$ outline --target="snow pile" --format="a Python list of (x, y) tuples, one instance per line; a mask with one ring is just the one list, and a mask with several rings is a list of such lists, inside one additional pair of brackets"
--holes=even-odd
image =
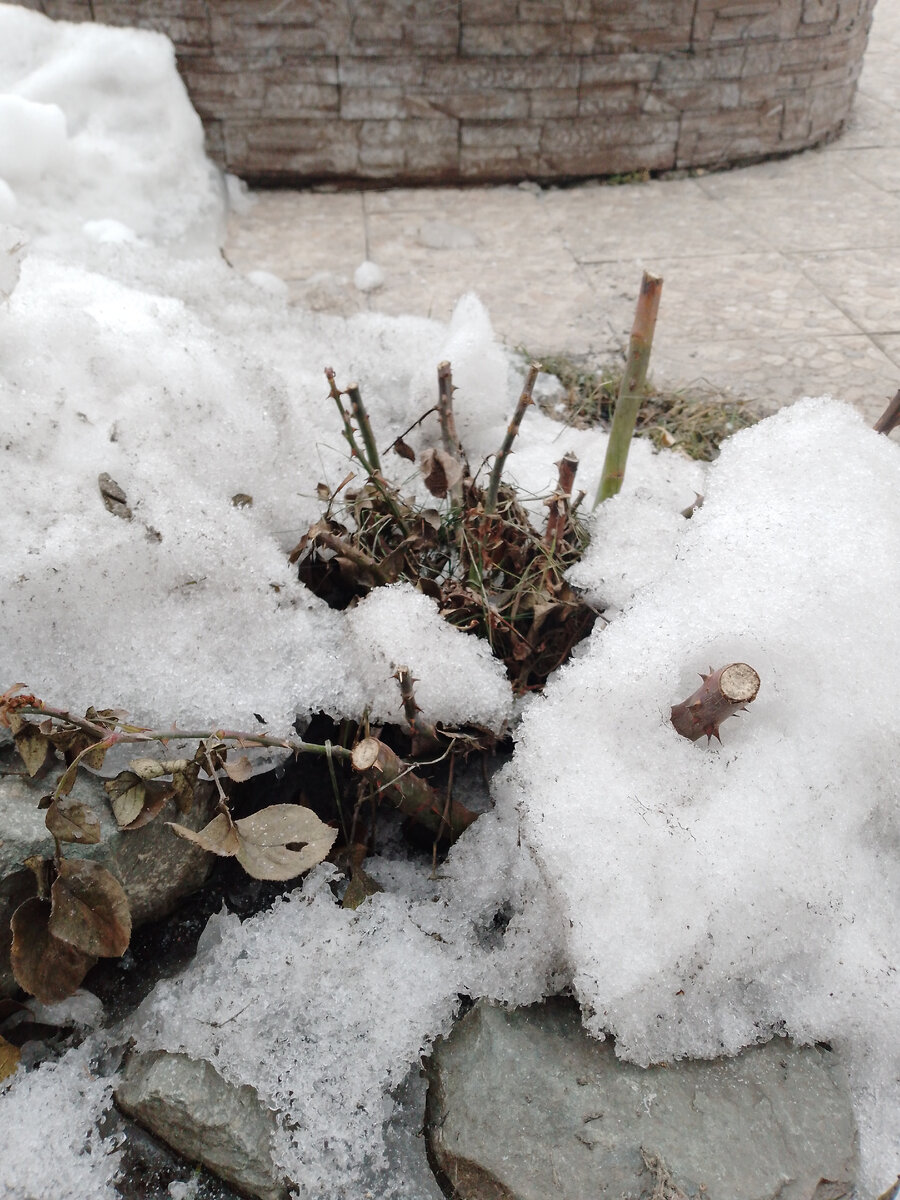
[[(175, 72), (169, 44), (157, 35), (54, 23), (23, 9), (0, 7), (0, 97), (9, 101), (5, 141), (17, 163), (17, 228), (6, 231), (11, 295), (0, 313), (5, 448), (0, 471), (6, 502), (0, 515), (0, 626), (4, 632), (3, 673), (53, 703), (125, 707), (139, 721), (252, 728), (260, 712), (276, 733), (316, 710), (384, 719), (399, 711), (392, 664), (408, 664), (423, 681), (420, 701), (431, 720), (474, 721), (498, 729), (510, 716), (511, 695), (502, 673), (473, 639), (439, 626), (432, 604), (398, 589), (370, 602), (378, 620), (332, 613), (300, 584), (286, 554), (321, 512), (315, 484), (338, 485), (350, 466), (322, 369), (333, 364), (343, 385), (359, 379), (379, 441), (385, 446), (434, 403), (438, 362), (453, 363), (460, 429), (474, 463), (498, 449), (518, 381), (476, 297), (463, 298), (449, 326), (412, 318), (327, 318), (290, 309), (278, 288), (237, 277), (213, 247), (224, 192), (211, 186), (198, 123)], [(602, 460), (602, 435), (569, 434), (560, 450), (560, 427), (536, 413), (510, 472), (537, 493), (553, 487), (553, 459), (576, 443), (595, 475)], [(128, 499), (130, 522), (105, 510), (97, 480), (101, 473), (114, 479)], [(385, 471), (431, 502), (408, 463), (389, 454)], [(408, 439), (419, 450), (439, 439), (434, 417)], [(687, 463), (680, 468), (682, 504), (689, 500), (699, 471)], [(43, 106), (46, 128), (24, 117), (22, 94)], [(32, 167), (15, 150), (26, 139), (32, 147)], [(64, 155), (53, 139), (66, 134)]]
[(111, 1106), (113, 1079), (100, 1076), (91, 1063), (98, 1050), (98, 1043), (90, 1039), (56, 1063), (46, 1063), (30, 1073), (18, 1072), (13, 1090), (5, 1092), (0, 1084), (0, 1190), (5, 1200), (34, 1200), (35, 1196), (53, 1200), (116, 1200), (119, 1194), (112, 1186), (121, 1162), (114, 1140), (100, 1136), (96, 1123)]
[[(900, 823), (895, 692), (900, 671), (900, 639), (889, 601), (900, 589), (900, 458), (895, 445), (863, 426), (856, 413), (834, 402), (806, 401), (729, 440), (709, 476), (705, 503), (669, 550), (669, 565), (551, 686), (527, 713), (505, 795), (567, 921), (566, 955), (589, 1030), (616, 1034), (618, 1052), (642, 1064), (678, 1056), (731, 1054), (781, 1028), (802, 1041), (827, 1040), (846, 1055), (855, 1091), (867, 1185), (879, 1191), (895, 1176), (900, 1158), (900, 1051), (897, 905), (900, 900)], [(697, 687), (697, 672), (741, 660), (757, 668), (763, 684), (751, 711), (724, 724), (722, 748), (682, 740), (670, 726), (669, 708)], [(648, 507), (647, 532), (656, 546), (659, 520)], [(601, 546), (594, 586), (605, 584)]]
[(175, 71), (173, 46), (163, 35), (85, 24), (54, 23), (26, 9), (2, 5), (0, 49), (0, 220), (27, 227), (34, 234), (56, 244), (86, 221), (116, 219), (141, 236), (172, 243), (195, 239), (206, 248), (216, 246), (223, 206), (222, 186), (203, 154), (203, 128)]

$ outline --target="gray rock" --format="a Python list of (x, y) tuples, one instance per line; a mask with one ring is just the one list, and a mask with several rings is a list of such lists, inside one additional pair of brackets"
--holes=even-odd
[[(94, 845), (66, 844), (66, 857), (95, 859), (119, 879), (128, 897), (134, 926), (169, 915), (181, 899), (200, 888), (208, 876), (213, 860), (211, 855), (172, 833), (165, 821), (177, 816), (173, 808), (139, 830), (120, 830), (113, 818), (101, 779), (81, 771), (70, 796), (91, 807), (101, 822), (101, 841)], [(39, 799), (51, 790), (55, 776), (39, 782), (20, 775), (0, 775), (0, 996), (12, 994), (16, 986), (9, 968), (10, 918), (18, 904), (35, 893), (34, 878), (22, 865), (32, 854), (48, 858), (53, 852), (53, 840), (45, 827), (45, 813), (38, 808)], [(197, 830), (213, 817), (217, 801), (211, 784), (200, 786), (192, 812), (186, 817), (178, 817), (179, 822)]]
[(428, 1105), (429, 1139), (434, 1158), (461, 1200), (620, 1200), (776, 1200), (832, 1200), (851, 1195), (857, 1169), (856, 1133), (845, 1075), (834, 1053), (819, 1047), (797, 1047), (781, 1037), (732, 1058), (709, 1061), (679, 1061), (643, 1069), (616, 1059), (612, 1043), (595, 1041), (583, 1031), (575, 1003), (553, 1001), (513, 1013), (480, 1001), (435, 1051)]
[(184, 1055), (161, 1052), (130, 1055), (114, 1097), (120, 1109), (191, 1161), (199, 1162), (242, 1191), (263, 1200), (288, 1200), (287, 1182), (278, 1178), (271, 1146), (276, 1128), (275, 1113), (263, 1106), (255, 1089), (247, 1085), (238, 1087), (226, 1081), (210, 1063)]

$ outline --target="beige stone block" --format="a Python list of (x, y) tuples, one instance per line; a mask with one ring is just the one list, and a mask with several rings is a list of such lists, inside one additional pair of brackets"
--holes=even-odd
[[(342, 54), (339, 60), (339, 81), (343, 86), (365, 88), (395, 88), (418, 87), (424, 83), (426, 71), (426, 62), (423, 58), (399, 54), (383, 57), (359, 57)], [(434, 70), (430, 62), (427, 70)]]
[(579, 91), (578, 116), (587, 118), (607, 115), (613, 113), (640, 113), (650, 85), (633, 83), (600, 83), (591, 85), (582, 85)]
[(500, 123), (467, 121), (462, 123), (460, 131), (460, 142), (462, 150), (477, 149), (490, 149), (504, 147), (516, 147), (535, 151), (539, 146), (545, 126), (538, 122), (508, 122)]

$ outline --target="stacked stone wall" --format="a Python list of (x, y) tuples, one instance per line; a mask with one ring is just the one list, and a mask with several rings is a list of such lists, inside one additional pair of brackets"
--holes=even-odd
[(230, 171), (258, 182), (297, 183), (327, 180), (378, 182), (480, 182), (524, 179), (549, 180), (695, 167), (717, 167), (801, 149), (838, 134), (847, 118), (862, 61), (875, 0), (25, 0), (26, 5), (56, 18), (136, 25), (165, 32), (175, 43), (180, 71), (205, 126), (210, 154)]

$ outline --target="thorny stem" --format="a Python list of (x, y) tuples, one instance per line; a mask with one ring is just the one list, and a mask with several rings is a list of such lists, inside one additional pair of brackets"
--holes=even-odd
[(319, 541), (337, 554), (348, 559), (356, 565), (370, 572), (380, 583), (385, 584), (390, 582), (379, 563), (361, 550), (337, 536), (326, 531), (321, 531), (317, 536)]
[[(451, 365), (449, 361), (444, 361), (439, 364), (437, 371), (439, 400), (437, 406), (445, 451), (456, 460), (463, 464), (466, 472), (468, 468), (465, 454), (457, 433), (453, 408), (453, 394), (455, 390), (452, 380)], [(463, 483), (461, 478), (450, 489), (453, 502), (461, 504), (463, 496)]]
[(367, 472), (371, 475), (371, 467), (356, 443), (352, 423), (341, 399), (341, 393), (336, 384), (334, 370), (330, 367), (325, 368), (325, 374), (329, 384), (330, 397), (335, 401), (341, 417), (344, 429), (344, 436), (349, 445), (352, 457), (357, 458)]
[[(93, 735), (110, 746), (118, 744), (130, 744), (151, 741), (158, 741), (164, 744), (174, 740), (204, 740), (212, 738), (225, 742), (233, 742), (242, 748), (255, 747), (283, 748), (298, 754), (326, 755), (330, 752), (324, 745), (291, 738), (274, 738), (247, 732), (227, 730), (183, 730), (179, 729), (157, 730), (126, 726), (123, 731), (112, 731), (85, 719), (76, 717), (64, 710), (53, 708), (42, 703), (40, 706), (30, 705), (19, 707), (15, 710), (25, 715), (47, 716), (75, 726)], [(330, 754), (342, 761), (350, 761), (351, 750), (331, 745)]]
[(368, 415), (363, 402), (358, 384), (351, 384), (346, 388), (346, 393), (350, 400), (352, 415), (356, 420), (362, 435), (367, 455), (370, 475), (382, 470), (377, 448)]
[(622, 377), (609, 437), (602, 475), (593, 506), (594, 510), (603, 501), (618, 493), (622, 485), (630, 444), (633, 434), (647, 372), (663, 282), (662, 278), (644, 272), (634, 318), (625, 370)]
[(526, 409), (532, 402), (532, 391), (541, 367), (541, 363), (533, 362), (530, 366), (526, 381), (500, 450), (496, 457), (491, 473), (485, 504), (485, 515), (491, 515), (495, 512), (503, 468), (521, 424)]
[(414, 748), (420, 743), (424, 745), (441, 746), (441, 741), (435, 726), (421, 717), (421, 711), (415, 699), (414, 685), (416, 681), (407, 666), (398, 666), (393, 675), (398, 680), (405, 715), (412, 734)]
[(875, 424), (874, 431), (888, 435), (900, 422), (900, 390), (898, 390), (891, 402)]
[(577, 456), (568, 452), (557, 464), (558, 470), (558, 488), (548, 502), (548, 518), (543, 541), (544, 546), (552, 553), (565, 537), (569, 514), (572, 491), (579, 463)]

